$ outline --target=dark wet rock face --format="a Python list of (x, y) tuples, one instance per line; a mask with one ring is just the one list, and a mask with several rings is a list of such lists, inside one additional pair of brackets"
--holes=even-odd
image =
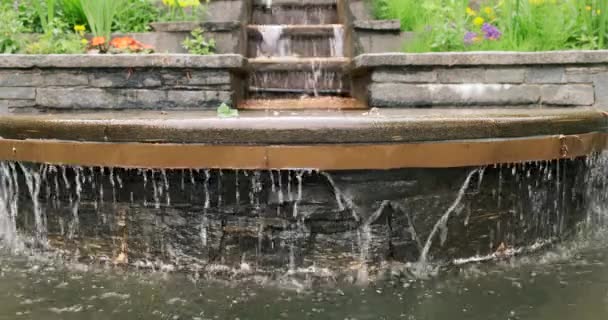
[[(545, 241), (553, 241), (572, 233), (576, 224), (585, 219), (589, 200), (588, 164), (578, 160), (489, 168), (433, 169), (410, 169), (383, 171), (324, 172), (308, 171), (273, 171), (269, 172), (201, 170), (142, 170), (70, 168), (39, 166), (22, 168), (4, 163), (3, 183), (9, 180), (20, 182), (17, 227), (25, 233), (35, 235), (43, 244), (47, 235), (50, 247), (64, 249), (66, 254), (82, 262), (103, 262), (145, 267), (197, 270), (207, 274), (233, 276), (237, 273), (279, 275), (289, 272), (308, 272), (335, 277), (365, 277), (376, 274), (389, 262), (411, 262), (450, 263), (455, 259), (499, 253)], [(37, 227), (35, 210), (24, 175), (26, 170), (31, 177), (40, 174), (39, 193), (42, 229)]]

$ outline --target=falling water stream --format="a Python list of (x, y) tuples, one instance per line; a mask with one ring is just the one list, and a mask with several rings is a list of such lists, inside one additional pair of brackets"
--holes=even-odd
[[(194, 319), (266, 319), (273, 318), (308, 319), (442, 319), (457, 316), (476, 319), (600, 319), (608, 315), (608, 294), (603, 277), (608, 274), (605, 230), (607, 197), (604, 193), (608, 171), (607, 156), (597, 156), (575, 165), (569, 162), (541, 162), (436, 172), (445, 178), (427, 196), (423, 191), (431, 182), (412, 177), (408, 170), (394, 171), (385, 182), (381, 172), (372, 180), (364, 173), (321, 172), (314, 170), (235, 171), (201, 170), (130, 170), (115, 168), (84, 168), (0, 162), (0, 236), (6, 252), (1, 255), (0, 318), (51, 319), (113, 318)], [(571, 211), (571, 200), (584, 195), (586, 205)], [(587, 170), (575, 174), (581, 165)], [(563, 235), (567, 240), (556, 242)]]

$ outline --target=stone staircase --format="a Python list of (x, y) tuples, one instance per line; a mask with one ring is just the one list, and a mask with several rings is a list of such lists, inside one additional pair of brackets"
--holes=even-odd
[(276, 0), (272, 2), (254, 0), (252, 4), (250, 22), (247, 28), (247, 53), (249, 64), (246, 98), (239, 107), (243, 109), (346, 109), (361, 108), (364, 107), (351, 97), (350, 79), (348, 73), (351, 60), (346, 42), (346, 17), (340, 16), (339, 3), (335, 0)]

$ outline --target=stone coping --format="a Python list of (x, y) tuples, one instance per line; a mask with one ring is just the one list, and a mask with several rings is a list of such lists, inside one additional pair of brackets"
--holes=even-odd
[(150, 24), (154, 31), (161, 32), (190, 32), (198, 28), (202, 28), (206, 31), (216, 32), (223, 31), (232, 31), (241, 27), (241, 21), (213, 21), (197, 22), (193, 21), (189, 22), (185, 21), (183, 22), (156, 22)]
[(548, 65), (571, 64), (593, 64), (608, 63), (608, 50), (584, 51), (576, 51), (571, 51), (522, 52), (454, 52), (432, 53), (387, 53), (365, 54), (358, 56), (354, 59), (354, 68), (395, 67), (422, 66), (487, 66), (510, 65)]
[(395, 20), (357, 20), (353, 22), (353, 27), (357, 30), (385, 31), (396, 32), (401, 32), (401, 24), (399, 20), (393, 19)]
[(162, 112), (74, 113), (26, 115), (12, 114), (0, 115), (0, 137), (7, 139), (27, 140), (34, 139), (97, 142), (173, 143), (223, 145), (274, 145), (386, 143), (410, 143), (530, 137), (552, 135), (573, 135), (594, 132), (605, 132), (608, 127), (608, 121), (605, 114), (594, 108), (579, 108), (573, 109), (554, 108), (550, 109), (385, 109), (365, 111), (311, 111), (291, 112), (241, 111), (239, 118), (218, 118), (215, 112)]
[(59, 68), (141, 68), (149, 67), (168, 68), (190, 68), (213, 69), (232, 69), (243, 68), (246, 64), (246, 60), (242, 55), (236, 54), (223, 54), (200, 56), (202, 55), (178, 54), (75, 54), (66, 55), (62, 54), (40, 55), (0, 54), (0, 69)]
[[(272, 6), (335, 6), (338, 2), (335, 0), (272, 0), (271, 3)], [(252, 4), (259, 6), (268, 6), (268, 0), (252, 0)]]

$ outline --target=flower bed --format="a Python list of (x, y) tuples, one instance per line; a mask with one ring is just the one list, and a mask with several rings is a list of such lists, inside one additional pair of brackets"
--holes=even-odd
[(468, 51), (491, 50), (526, 51), (541, 51), (571, 49), (608, 49), (608, 2), (604, 0), (511, 0), (507, 1), (491, 0), (484, 1), (432, 0), (423, 1), (411, 0), (372, 0), (376, 18), (387, 19), (399, 19), (404, 30), (417, 32), (417, 41), (407, 46), (406, 50), (414, 52), (443, 51)]
[[(155, 48), (149, 44), (143, 43), (142, 39), (157, 38), (139, 34), (125, 39), (125, 34), (151, 31), (151, 24), (155, 22), (177, 22), (186, 21), (200, 24), (205, 16), (205, 7), (197, 0), (41, 0), (0, 0), (0, 53), (55, 54), (104, 53), (151, 53)], [(190, 40), (186, 47), (186, 51), (199, 54), (214, 54), (215, 42), (200, 30), (194, 40)], [(165, 45), (167, 41), (157, 40), (155, 44), (160, 43), (159, 51), (185, 51), (175, 44)], [(180, 44), (187, 38), (186, 34), (179, 38)], [(120, 39), (114, 41), (115, 36)]]

